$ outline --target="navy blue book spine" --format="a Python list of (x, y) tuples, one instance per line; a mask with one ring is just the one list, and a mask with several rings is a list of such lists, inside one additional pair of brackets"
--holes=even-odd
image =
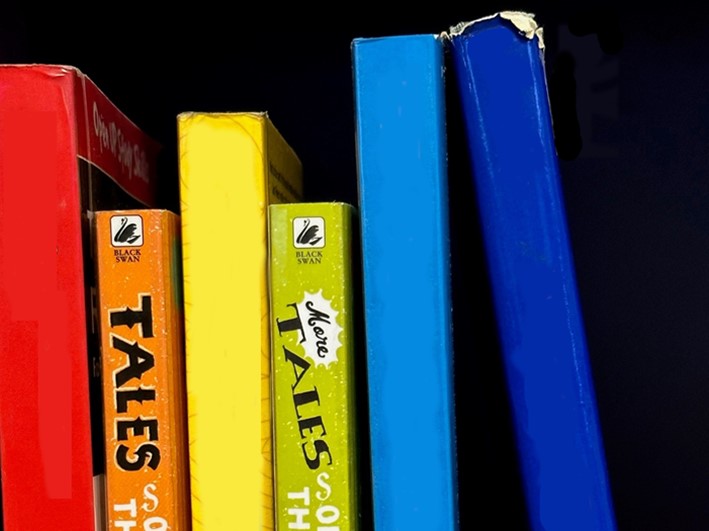
[(493, 296), (531, 527), (536, 531), (595, 531), (616, 529), (603, 446), (561, 188), (560, 172), (555, 148), (545, 74), (543, 45), (539, 28), (531, 15), (507, 12), (452, 28), (449, 38), (463, 112)]

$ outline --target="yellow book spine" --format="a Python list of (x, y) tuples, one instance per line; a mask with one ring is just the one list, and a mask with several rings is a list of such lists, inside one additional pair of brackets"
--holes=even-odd
[(302, 170), (300, 161), (264, 113), (189, 113), (178, 116), (180, 191), (183, 245), (188, 413), (193, 530), (273, 529), (273, 495), (271, 425), (269, 314), (267, 283), (267, 209), (270, 202), (297, 201), (302, 193)]
[(183, 324), (181, 293), (179, 223), (177, 214), (164, 210), (97, 211), (95, 220), (97, 251), (98, 297), (106, 454), (107, 529), (189, 530), (187, 454), (187, 438), (185, 422)]

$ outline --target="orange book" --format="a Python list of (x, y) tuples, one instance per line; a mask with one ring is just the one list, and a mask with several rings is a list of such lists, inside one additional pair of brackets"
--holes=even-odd
[(168, 210), (97, 211), (95, 226), (103, 395), (104, 427), (106, 447), (106, 507), (108, 530), (142, 529), (179, 531), (189, 529), (189, 478), (185, 410), (183, 323), (180, 258), (179, 217)]

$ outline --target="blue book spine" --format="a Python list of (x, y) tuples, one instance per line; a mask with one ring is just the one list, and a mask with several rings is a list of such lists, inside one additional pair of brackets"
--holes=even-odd
[(443, 41), (434, 34), (357, 39), (352, 42), (356, 120), (358, 184), (362, 248), (364, 315), (366, 339), (374, 522), (376, 530), (454, 530), (458, 528), (457, 481), (454, 414), (451, 300), (443, 64)]
[(578, 297), (547, 94), (541, 35), (532, 16), (521, 13), (504, 13), (452, 28), (449, 37), (462, 106), (494, 300), (531, 526), (538, 531), (587, 531), (616, 529), (587, 347)]

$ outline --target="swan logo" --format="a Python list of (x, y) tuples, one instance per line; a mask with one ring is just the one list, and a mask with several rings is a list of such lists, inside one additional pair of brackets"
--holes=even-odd
[(294, 246), (297, 248), (321, 248), (325, 247), (325, 220), (321, 217), (298, 217), (293, 220), (293, 229)]
[(111, 217), (111, 237), (113, 246), (118, 247), (137, 247), (143, 245), (143, 222), (141, 217), (137, 215), (121, 215)]

